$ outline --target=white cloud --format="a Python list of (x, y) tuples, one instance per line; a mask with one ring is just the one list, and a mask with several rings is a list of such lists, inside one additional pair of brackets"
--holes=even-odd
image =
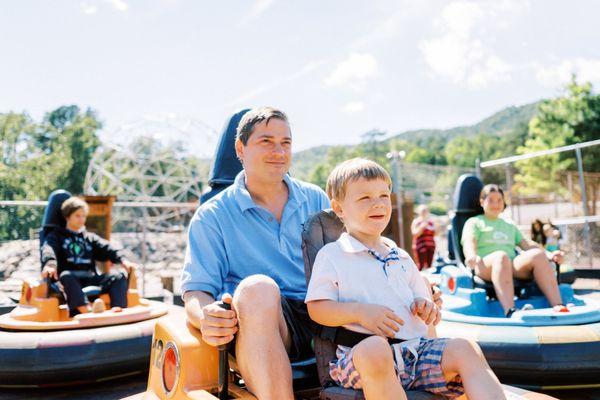
[(91, 15), (96, 13), (97, 11), (97, 6), (90, 4), (86, 2), (82, 2), (81, 5), (81, 9), (84, 14)]
[(124, 12), (128, 10), (129, 7), (127, 3), (123, 0), (105, 0), (113, 6), (116, 10)]
[(422, 41), (419, 46), (425, 61), (433, 75), (457, 84), (465, 84), (471, 88), (482, 88), (494, 83), (510, 80), (511, 73), (514, 68), (505, 60), (501, 58), (487, 42), (493, 42), (494, 34), (489, 34), (488, 30), (498, 30), (510, 28), (510, 20), (512, 16), (519, 14), (529, 6), (525, 3), (509, 0), (482, 4), (470, 1), (461, 0), (448, 4), (442, 11), (440, 17), (433, 22), (438, 35), (430, 39)]
[(600, 59), (591, 59), (577, 58), (564, 60), (558, 65), (551, 66), (535, 65), (535, 76), (537, 81), (543, 85), (551, 87), (556, 87), (558, 83), (566, 83), (570, 80), (573, 73), (577, 75), (578, 81), (587, 82), (585, 81), (596, 82), (600, 82)]
[(329, 86), (348, 86), (353, 88), (359, 90), (364, 88), (368, 80), (374, 78), (378, 73), (378, 64), (376, 58), (370, 54), (365, 54), (351, 53), (347, 59), (339, 63), (332, 72), (325, 80), (325, 84)]
[(471, 2), (461, 1), (451, 3), (444, 8), (442, 12), (441, 20), (436, 21), (437, 24), (442, 24), (443, 28), (447, 29), (451, 33), (463, 37), (468, 37), (471, 33), (476, 25), (484, 16), (484, 12), (480, 4)]
[(356, 101), (358, 102), (350, 102), (346, 104), (343, 108), (343, 111), (348, 114), (352, 114), (360, 112), (364, 110), (365, 106), (364, 102), (360, 101)]
[(275, 2), (275, 0), (256, 0), (253, 5), (249, 13), (242, 18), (241, 24), (244, 25), (258, 18), (266, 12)]

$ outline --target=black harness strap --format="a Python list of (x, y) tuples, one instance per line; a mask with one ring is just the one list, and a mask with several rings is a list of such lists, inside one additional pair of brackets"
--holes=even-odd
[[(348, 347), (353, 347), (357, 344), (363, 340), (375, 335), (367, 334), (349, 330), (342, 327), (332, 328), (334, 327), (323, 327), (319, 336), (324, 339), (332, 342), (337, 345), (340, 345)], [(400, 343), (406, 341), (402, 339), (392, 338), (386, 338), (390, 345)]]

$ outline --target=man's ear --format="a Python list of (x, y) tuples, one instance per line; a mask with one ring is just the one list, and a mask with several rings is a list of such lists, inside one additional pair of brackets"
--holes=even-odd
[(236, 139), (235, 142), (235, 150), (237, 158), (241, 161), (243, 157), (243, 152), (244, 146), (240, 139)]
[(339, 201), (335, 199), (332, 199), (331, 202), (331, 206), (333, 210), (340, 219), (342, 219), (343, 215), (343, 210)]

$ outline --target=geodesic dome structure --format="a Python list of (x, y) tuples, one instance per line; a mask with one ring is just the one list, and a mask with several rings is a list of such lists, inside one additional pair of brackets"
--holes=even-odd
[[(203, 164), (207, 172), (217, 135), (215, 131), (204, 124), (191, 121), (183, 121), (167, 118), (163, 121), (146, 120), (123, 126), (111, 134), (113, 137), (132, 138), (137, 141), (134, 146), (123, 146), (111, 143), (104, 144), (96, 150), (87, 170), (84, 188), (85, 194), (96, 195), (115, 195), (119, 203), (113, 213), (113, 231), (176, 231), (183, 230), (197, 205), (207, 178), (199, 169)], [(185, 138), (187, 148), (181, 146)], [(125, 206), (122, 202), (129, 202)]]

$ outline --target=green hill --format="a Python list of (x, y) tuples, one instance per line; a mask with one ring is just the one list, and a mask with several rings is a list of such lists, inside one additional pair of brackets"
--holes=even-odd
[[(473, 125), (457, 127), (444, 130), (440, 129), (424, 129), (401, 132), (387, 137), (382, 143), (388, 143), (391, 141), (399, 139), (414, 143), (420, 143), (434, 138), (448, 141), (458, 136), (469, 137), (484, 133), (500, 137), (508, 134), (512, 132), (517, 128), (528, 124), (531, 119), (536, 113), (540, 102), (536, 102), (520, 106), (512, 106), (505, 108), (498, 112)], [(291, 171), (292, 175), (301, 179), (307, 179), (314, 167), (327, 158), (327, 153), (332, 146), (323, 145), (298, 152), (294, 154), (293, 166)], [(354, 145), (341, 145), (351, 149)]]
[(428, 138), (432, 136), (438, 136), (450, 139), (459, 136), (473, 136), (481, 133), (485, 133), (497, 136), (502, 136), (511, 132), (522, 123), (527, 124), (536, 113), (540, 102), (536, 102), (520, 106), (510, 106), (486, 118), (477, 124), (452, 128), (446, 130), (434, 129), (426, 129), (402, 132), (387, 139), (402, 139), (413, 142)]

